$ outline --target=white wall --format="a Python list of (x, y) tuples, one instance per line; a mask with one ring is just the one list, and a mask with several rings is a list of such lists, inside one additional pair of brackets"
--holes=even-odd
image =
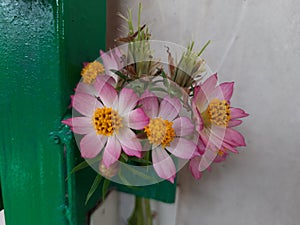
[(4, 214), (4, 210), (1, 210), (0, 213), (0, 225), (5, 225)]
[[(223, 164), (215, 165), (211, 173), (207, 172), (201, 181), (194, 181), (185, 169), (180, 176), (181, 195), (177, 216), (177, 225), (220, 225), (298, 225), (300, 220), (300, 120), (300, 98), (298, 88), (300, 81), (299, 67), (300, 59), (300, 1), (294, 0), (194, 0), (173, 0), (155, 1), (143, 0), (144, 10), (144, 21), (150, 24), (154, 39), (164, 40), (186, 45), (188, 40), (195, 40), (200, 46), (210, 38), (212, 43), (206, 51), (204, 56), (213, 70), (219, 73), (221, 81), (236, 81), (235, 93), (232, 104), (246, 109), (251, 115), (239, 129), (246, 136), (248, 147), (241, 149), (240, 155), (233, 155)], [(108, 41), (117, 37), (115, 27), (121, 21), (116, 19), (115, 13), (119, 11), (124, 12), (129, 7), (137, 9), (137, 1), (131, 0), (108, 0), (109, 15)]]

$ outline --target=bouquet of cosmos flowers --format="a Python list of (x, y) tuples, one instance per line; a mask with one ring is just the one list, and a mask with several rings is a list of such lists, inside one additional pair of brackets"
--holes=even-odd
[[(243, 122), (239, 119), (249, 115), (241, 109), (232, 107), (230, 101), (233, 91), (234, 82), (229, 82), (218, 84), (218, 74), (209, 75), (210, 71), (204, 60), (200, 56), (209, 43), (205, 45), (201, 51), (195, 53), (193, 41), (186, 48), (167, 42), (149, 40), (151, 36), (146, 24), (142, 26), (138, 20), (137, 30), (133, 26), (131, 11), (128, 18), (124, 18), (128, 24), (129, 31), (127, 36), (117, 39), (123, 44), (107, 52), (100, 52), (100, 57), (93, 62), (86, 63), (81, 73), (82, 77), (76, 88), (75, 93), (72, 97), (72, 104), (73, 112), (72, 117), (62, 122), (71, 127), (81, 152), (81, 156), (99, 173), (96, 183), (100, 184), (100, 178), (132, 187), (151, 185), (164, 181), (174, 183), (177, 172), (187, 163), (192, 174), (196, 179), (200, 178), (203, 171), (209, 168), (212, 163), (224, 161), (230, 152), (237, 153), (237, 147), (246, 145), (243, 136), (233, 128)], [(145, 213), (145, 209), (136, 209), (129, 220), (129, 224), (143, 224), (141, 217), (147, 217), (148, 224), (152, 224), (151, 213)]]

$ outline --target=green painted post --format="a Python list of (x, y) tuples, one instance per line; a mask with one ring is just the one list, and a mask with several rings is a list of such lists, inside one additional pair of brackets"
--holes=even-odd
[[(87, 213), (97, 202), (97, 194), (88, 206), (84, 206), (84, 199), (93, 180), (94, 172), (88, 169), (70, 177), (69, 181), (65, 180), (68, 170), (80, 160), (77, 149), (71, 143), (68, 148), (56, 143), (62, 142), (56, 134), (63, 116), (69, 103), (69, 96), (78, 81), (82, 62), (92, 60), (98, 57), (98, 50), (105, 47), (105, 0), (80, 1), (68, 0), (0, 0), (0, 181), (7, 225), (80, 225), (87, 224)], [(0, 196), (0, 207), (2, 202)]]

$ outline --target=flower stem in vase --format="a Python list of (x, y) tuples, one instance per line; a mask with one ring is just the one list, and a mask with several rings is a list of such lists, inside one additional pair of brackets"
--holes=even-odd
[(151, 209), (150, 200), (148, 199), (144, 199), (145, 212), (146, 216), (145, 221), (146, 219), (146, 225), (153, 225), (152, 217), (152, 213)]
[(135, 196), (135, 204), (134, 209), (131, 215), (128, 220), (128, 225), (153, 225), (152, 218), (152, 213), (150, 204), (150, 200)]

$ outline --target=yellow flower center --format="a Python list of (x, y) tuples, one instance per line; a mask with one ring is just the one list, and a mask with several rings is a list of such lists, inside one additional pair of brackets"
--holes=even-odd
[(104, 67), (103, 66), (100, 62), (96, 61), (89, 63), (83, 68), (81, 72), (81, 76), (83, 77), (83, 82), (88, 84), (92, 84), (95, 80), (98, 75), (104, 73), (105, 71)]
[(151, 144), (157, 144), (157, 145), (161, 144), (164, 149), (166, 146), (170, 146), (170, 142), (173, 141), (174, 137), (176, 136), (175, 131), (172, 127), (173, 123), (167, 120), (164, 120), (160, 118), (152, 118), (149, 123), (144, 129), (148, 139)]
[(209, 118), (210, 122), (214, 124), (219, 126), (223, 126), (227, 127), (230, 119), (230, 106), (226, 100), (213, 99), (209, 104), (208, 107), (207, 111)]
[(226, 150), (225, 149), (223, 150), (219, 149), (218, 154), (218, 155), (222, 157), (226, 154)]
[(94, 113), (93, 119), (92, 119), (94, 126), (94, 128), (98, 134), (106, 136), (112, 136), (114, 132), (118, 132), (118, 129), (122, 127), (122, 119), (118, 114), (118, 112), (117, 112), (111, 108), (107, 108), (106, 107), (102, 108), (97, 108)]

